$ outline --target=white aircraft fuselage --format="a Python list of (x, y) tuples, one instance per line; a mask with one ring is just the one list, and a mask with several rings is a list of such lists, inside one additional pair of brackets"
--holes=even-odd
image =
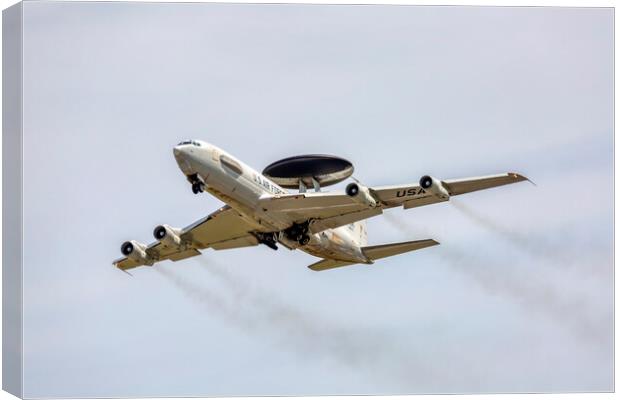
[(286, 190), (220, 148), (203, 141), (194, 140), (182, 142), (174, 148), (173, 153), (180, 169), (193, 185), (195, 192), (205, 190), (233, 208), (249, 223), (257, 228), (257, 232), (273, 232), (273, 243), (264, 243), (275, 249), (275, 240), (291, 249), (299, 249), (316, 257), (361, 263), (373, 263), (361, 250), (367, 243), (366, 227), (364, 221), (354, 223), (314, 234), (307, 232), (297, 234), (307, 236), (301, 245), (299, 240), (292, 240), (290, 233), (291, 226), (295, 224), (290, 215), (269, 213), (260, 207), (259, 200), (267, 197), (290, 194)]

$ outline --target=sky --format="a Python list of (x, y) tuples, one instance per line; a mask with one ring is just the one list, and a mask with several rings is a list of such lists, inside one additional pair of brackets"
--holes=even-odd
[[(24, 397), (198, 396), (613, 391), (613, 9), (465, 7), (33, 2), (24, 3), (24, 184)], [(408, 210), (394, 209), (369, 221), (369, 244), (433, 238), (442, 245), (382, 260), (371, 266), (355, 266), (317, 273), (305, 267), (318, 260), (302, 252), (257, 247), (226, 251), (206, 250), (201, 257), (134, 270), (133, 278), (111, 266), (124, 240), (152, 241), (152, 228), (161, 223), (184, 227), (223, 205), (208, 194), (194, 195), (172, 156), (172, 146), (186, 138), (209, 141), (259, 170), (279, 158), (306, 153), (332, 153), (353, 161), (356, 178), (368, 186), (411, 183), (428, 173), (442, 180), (512, 171), (527, 175), (533, 181), (460, 196), (450, 202)], [(344, 182), (328, 190), (343, 190)]]

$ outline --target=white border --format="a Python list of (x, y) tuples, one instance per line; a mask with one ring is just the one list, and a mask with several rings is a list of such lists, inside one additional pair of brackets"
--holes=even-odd
[[(304, 4), (308, 3), (317, 4), (374, 4), (423, 5), (430, 5), (489, 6), (551, 6), (574, 7), (616, 7), (616, 1), (603, 0), (582, 1), (552, 0), (524, 1), (511, 0), (502, 2), (489, 0), (458, 1), (454, 0), (435, 1), (431, 0), (420, 1), (410, 0), (393, 0), (389, 1), (377, 0), (373, 1), (367, 0), (320, 0), (308, 1), (292, 0), (288, 1), (246, 0), (231, 1), (226, 0), (203, 2), (230, 3), (285, 3)], [(544, 399), (551, 399), (555, 400), (564, 399), (572, 400), (577, 399), (608, 399), (617, 397), (616, 393), (576, 393), (572, 394), (507, 394), (489, 395), (427, 395), (405, 396), (371, 396), (375, 399), (386, 400), (422, 399), (427, 400), (444, 400), (449, 399), (453, 400), (458, 396), (458, 400), (489, 399), (491, 396), (493, 400), (514, 400), (524, 398), (533, 400)], [(309, 396), (302, 398), (310, 400), (324, 400), (328, 399), (349, 400), (359, 400), (361, 396)], [(617, 166), (614, 161), (614, 209), (619, 205), (615, 190), (618, 186), (618, 175)], [(19, 2), (15, 0), (0, 0), (0, 9), (5, 9)], [(615, 101), (615, 93), (619, 87), (614, 73), (614, 133), (615, 131), (615, 117), (618, 111)], [(162, 2), (198, 2), (200, 1), (162, 0), (131, 0), (135, 1)], [(14, 399), (15, 397), (3, 391), (0, 391), (0, 400)], [(615, 223), (615, 211), (614, 213), (614, 238), (618, 237), (618, 227)], [(614, 337), (616, 342), (618, 338), (618, 332), (615, 328), (615, 317), (614, 320)], [(614, 295), (614, 310), (618, 310), (618, 300)], [(614, 380), (618, 383), (618, 370), (614, 368)], [(614, 42), (618, 43), (618, 32), (614, 30)], [(283, 400), (294, 400), (296, 397), (277, 397)], [(237, 399), (261, 399), (258, 397), (241, 397)], [(618, 278), (614, 273), (614, 287), (617, 286)], [(617, 349), (614, 345), (614, 359), (617, 360)], [(617, 153), (617, 142), (614, 140), (614, 153)], [(614, 255), (619, 247), (614, 242)], [(2, 63), (2, 56), (0, 51), (0, 66)], [(2, 37), (2, 32), (0, 28), (0, 44)], [(0, 241), (0, 257), (2, 250), (2, 245)], [(0, 140), (0, 162), (1, 160), (1, 144)], [(80, 0), (84, 1), (99, 1), (97, 0)], [(614, 53), (614, 66), (616, 66), (615, 57)], [(0, 287), (0, 300), (1, 298), (1, 285)], [(0, 320), (0, 333), (1, 331), (1, 318)], [(0, 93), (2, 88), (0, 83)], [(0, 98), (0, 108), (2, 102)]]

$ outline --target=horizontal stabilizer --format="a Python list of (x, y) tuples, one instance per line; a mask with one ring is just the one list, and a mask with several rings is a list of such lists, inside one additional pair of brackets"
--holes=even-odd
[[(440, 243), (432, 239), (427, 239), (425, 240), (421, 240), (372, 246), (363, 247), (362, 252), (372, 261), (383, 258), (429, 247), (434, 246)], [(328, 259), (324, 259), (307, 267), (315, 271), (319, 271), (352, 265), (357, 263), (344, 261)]]
[(369, 258), (374, 261), (375, 260), (416, 250), (422, 249), (428, 247), (437, 245), (440, 243), (432, 239), (427, 239), (425, 240), (421, 240), (396, 243), (364, 247), (362, 248), (362, 252)]
[(307, 267), (315, 271), (320, 271), (351, 265), (356, 263), (343, 261), (328, 259), (324, 259)]

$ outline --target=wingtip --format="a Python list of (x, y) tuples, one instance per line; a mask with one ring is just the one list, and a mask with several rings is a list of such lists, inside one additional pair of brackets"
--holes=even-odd
[(507, 173), (512, 177), (518, 181), (527, 181), (532, 184), (532, 185), (537, 186), (537, 184), (527, 177), (521, 174), (513, 172), (512, 172)]
[(124, 269), (120, 267), (117, 263), (113, 263), (114, 267), (121, 271), (132, 277), (133, 277), (133, 275)]

